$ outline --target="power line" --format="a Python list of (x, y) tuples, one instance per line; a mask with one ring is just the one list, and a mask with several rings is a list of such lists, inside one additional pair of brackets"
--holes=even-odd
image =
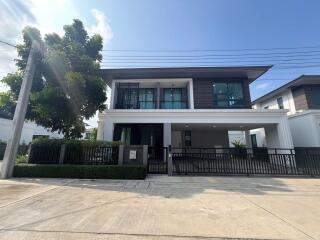
[(320, 48), (319, 44), (315, 46), (307, 46), (295, 47), (275, 48), (254, 48), (234, 49), (196, 49), (190, 50), (192, 49), (184, 50), (157, 50), (137, 49), (107, 49), (101, 51), (108, 52), (220, 52), (239, 51), (259, 51), (278, 50), (284, 50), (301, 49), (305, 49)]
[(5, 41), (0, 40), (0, 43), (5, 44), (12, 47), (16, 48), (16, 45), (9, 43)]

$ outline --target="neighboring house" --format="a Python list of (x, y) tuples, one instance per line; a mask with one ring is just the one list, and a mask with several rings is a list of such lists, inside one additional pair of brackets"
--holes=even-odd
[(137, 145), (145, 145), (163, 147), (171, 146), (175, 148), (191, 147), (195, 148), (214, 147), (229, 147), (229, 131), (245, 131), (246, 139), (250, 148), (250, 129), (265, 128), (268, 147), (289, 148), (293, 147), (287, 116), (287, 110), (259, 109), (252, 109), (249, 88), (249, 84), (265, 73), (272, 66), (251, 66), (249, 67), (204, 67), (182, 68), (143, 68), (121, 69), (102, 69), (102, 75), (107, 81), (108, 86), (112, 89), (111, 95), (110, 108), (104, 112), (99, 114), (98, 129), (98, 139), (122, 141), (126, 144)]
[[(41, 137), (57, 138), (61, 138), (64, 136), (63, 135), (56, 132), (52, 132), (49, 130), (41, 126), (39, 126), (32, 122), (25, 122), (22, 131), (20, 141), (21, 144), (25, 143), (26, 144), (30, 143), (34, 138)], [(4, 142), (8, 142), (7, 141), (10, 136), (11, 129), (12, 125), (12, 120), (1, 118), (0, 119), (0, 141)]]
[[(253, 108), (258, 109), (288, 109), (288, 117), (292, 135), (293, 141), (295, 147), (320, 147), (320, 75), (302, 75), (296, 79), (269, 93), (259, 98), (252, 102)], [(263, 130), (254, 132), (250, 132), (257, 135), (257, 141), (264, 141)]]
[(95, 128), (86, 128), (84, 133), (82, 137), (82, 139), (89, 140), (90, 140), (92, 133)]

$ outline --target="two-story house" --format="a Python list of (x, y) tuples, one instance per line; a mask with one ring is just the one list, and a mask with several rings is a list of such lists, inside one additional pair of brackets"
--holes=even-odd
[(182, 68), (142, 68), (120, 69), (103, 69), (102, 74), (111, 90), (110, 108), (99, 114), (98, 131), (98, 139), (120, 141), (126, 144), (181, 148), (187, 147), (194, 148), (214, 148), (229, 147), (228, 131), (245, 131), (248, 148), (250, 145), (250, 129), (264, 128), (266, 133), (267, 146), (274, 148), (293, 148), (291, 135), (287, 117), (287, 110), (265, 109), (252, 109), (251, 104), (249, 85), (267, 71), (272, 66), (251, 66), (249, 67), (204, 67)]
[[(320, 147), (320, 75), (302, 75), (296, 79), (261, 97), (252, 102), (253, 108), (258, 109), (288, 109), (288, 119), (291, 130), (293, 141), (295, 147)], [(264, 142), (264, 137), (260, 137), (264, 135), (262, 130), (251, 132), (253, 140), (255, 137), (257, 142)]]

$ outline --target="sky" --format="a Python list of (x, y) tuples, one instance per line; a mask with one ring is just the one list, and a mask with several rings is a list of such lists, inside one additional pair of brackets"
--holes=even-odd
[[(252, 101), (302, 74), (320, 74), (320, 32), (319, 28), (320, 18), (320, 1), (316, 0), (176, 0), (50, 0), (43, 1), (37, 0), (0, 0), (0, 39), (14, 44), (21, 42), (21, 30), (27, 25), (32, 25), (38, 27), (43, 35), (50, 32), (63, 33), (62, 29), (63, 25), (72, 23), (72, 19), (77, 18), (83, 21), (90, 35), (97, 33), (102, 35), (104, 39), (104, 46), (102, 68), (135, 67), (219, 66), (268, 65), (273, 65), (273, 68), (250, 85)], [(16, 70), (13, 61), (16, 56), (13, 48), (0, 43), (0, 78), (7, 73)], [(88, 122), (92, 126), (97, 126), (96, 117)], [(6, 90), (4, 86), (0, 86), (0, 91)]]

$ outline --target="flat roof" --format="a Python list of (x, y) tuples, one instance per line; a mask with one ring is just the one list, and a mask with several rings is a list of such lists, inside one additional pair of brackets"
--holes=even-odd
[(247, 78), (250, 83), (258, 78), (270, 69), (273, 65), (269, 65), (265, 66), (238, 66), (234, 67), (230, 66), (226, 67), (181, 67), (159, 68), (131, 68), (109, 69), (101, 69), (100, 72), (102, 77), (107, 80), (108, 86), (112, 79), (144, 79), (148, 78), (152, 79), (171, 78), (207, 78), (211, 77), (224, 78)]
[(280, 94), (290, 88), (297, 87), (303, 85), (309, 85), (316, 84), (320, 84), (320, 75), (302, 75), (297, 78), (276, 89), (264, 95), (253, 101), (252, 100), (252, 104), (254, 104), (266, 101), (267, 100)]

